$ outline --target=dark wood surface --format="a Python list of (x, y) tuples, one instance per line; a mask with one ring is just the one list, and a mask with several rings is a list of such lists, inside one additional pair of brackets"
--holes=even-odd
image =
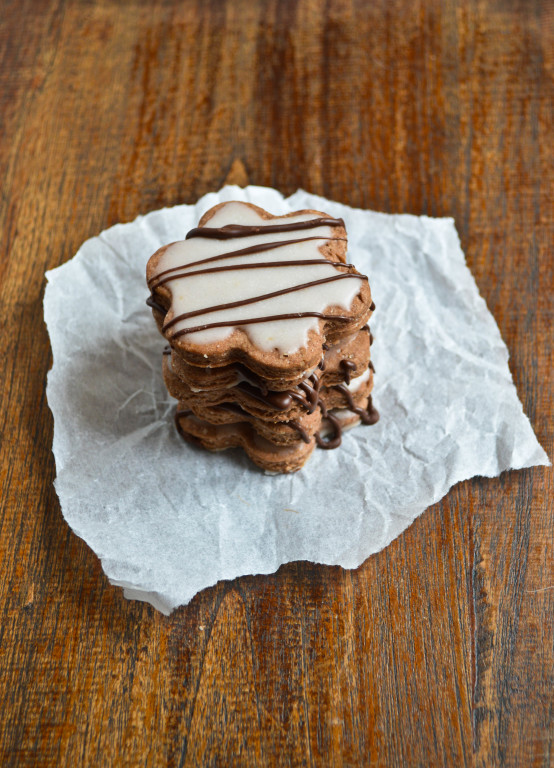
[(1, 766), (366, 766), (554, 766), (554, 591), (552, 471), (542, 468), (459, 484), (386, 549), (353, 572), (303, 563), (287, 565), (271, 576), (241, 578), (204, 591), (169, 618), (138, 602), (128, 602), (108, 583), (94, 554), (65, 525), (53, 487), (52, 418), (45, 400), (45, 379), (52, 359), (42, 316), (43, 272), (68, 260), (87, 237), (155, 208), (189, 202), (231, 180), (274, 186), (289, 194), (299, 186), (349, 204), (385, 211), (454, 217), (471, 269), (511, 351), (510, 365), (520, 397), (543, 446), (553, 456), (552, 380), (554, 3), (535, 0), (316, 0), (282, 1), (0, 0), (0, 223), (1, 381), (0, 758)]

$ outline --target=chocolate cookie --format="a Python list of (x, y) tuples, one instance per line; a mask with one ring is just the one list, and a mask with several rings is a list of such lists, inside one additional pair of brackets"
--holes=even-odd
[(189, 232), (186, 239), (159, 249), (148, 262), (147, 279), (151, 292), (150, 303), (161, 330), (175, 351), (189, 364), (218, 366), (239, 361), (264, 378), (293, 378), (320, 363), (323, 342), (334, 343), (364, 326), (372, 312), (371, 294), (367, 278), (346, 262), (346, 233), (342, 219), (333, 219), (318, 211), (302, 211), (278, 218), (249, 203), (231, 202), (218, 205), (203, 216), (198, 227)]

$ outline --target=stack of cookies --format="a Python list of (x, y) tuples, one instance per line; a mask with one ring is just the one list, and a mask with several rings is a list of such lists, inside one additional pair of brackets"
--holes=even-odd
[(151, 292), (148, 302), (159, 328), (169, 344), (163, 355), (163, 376), (170, 394), (177, 399), (176, 423), (178, 431), (187, 440), (214, 451), (240, 445), (255, 464), (269, 472), (293, 472), (301, 468), (316, 446), (333, 449), (340, 444), (342, 431), (359, 423), (374, 424), (379, 417), (372, 405), (373, 367), (370, 361), (371, 334), (367, 322), (374, 308), (367, 278), (346, 262), (347, 239), (343, 220), (309, 209), (277, 217), (247, 202), (222, 203), (209, 210), (184, 240), (162, 247), (148, 260), (147, 282)]

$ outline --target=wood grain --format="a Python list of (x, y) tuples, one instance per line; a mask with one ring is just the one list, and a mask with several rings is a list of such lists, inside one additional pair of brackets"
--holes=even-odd
[(192, 201), (229, 179), (277, 187), (287, 194), (300, 187), (355, 206), (454, 218), (470, 265), (511, 353), (510, 366), (526, 412), (549, 456), (554, 455), (552, 394), (553, 178), (552, 138), (554, 3), (540, 0), (226, 0), (98, 0), (3, 0), (0, 4), (0, 323), (4, 365), (0, 369), (1, 498), (0, 561), (0, 753), (3, 766), (199, 766), (554, 766), (554, 599), (552, 471), (541, 468), (461, 483), (385, 550), (352, 572), (305, 563), (287, 565), (268, 577), (246, 577), (205, 590), (168, 619), (110, 587), (96, 558), (63, 521), (53, 486), (52, 419), (43, 394), (51, 358), (42, 316), (43, 272), (68, 260), (84, 240), (111, 225), (162, 206)]

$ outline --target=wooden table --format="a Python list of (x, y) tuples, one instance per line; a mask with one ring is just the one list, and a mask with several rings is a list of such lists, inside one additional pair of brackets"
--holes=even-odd
[(45, 400), (45, 380), (52, 359), (42, 315), (44, 271), (68, 260), (83, 241), (111, 225), (163, 206), (192, 201), (228, 180), (274, 186), (288, 194), (300, 187), (352, 205), (384, 211), (454, 217), (471, 268), (511, 352), (510, 366), (520, 397), (543, 446), (554, 456), (552, 391), (553, 89), (554, 3), (537, 0), (268, 0), (156, 0), (13, 0), (0, 1), (1, 342), (1, 493), (1, 766), (364, 766), (554, 766), (554, 601), (552, 472), (543, 468), (461, 483), (387, 548), (354, 572), (302, 563), (284, 566), (273, 576), (241, 578), (204, 591), (169, 618), (138, 602), (129, 602), (107, 582), (96, 557), (63, 521), (53, 485), (52, 418)]

